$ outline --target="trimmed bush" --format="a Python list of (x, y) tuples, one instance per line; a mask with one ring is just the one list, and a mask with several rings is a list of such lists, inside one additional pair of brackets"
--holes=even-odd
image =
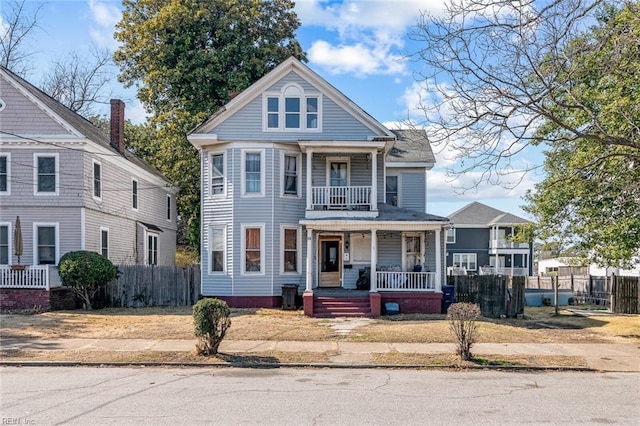
[(199, 340), (196, 347), (199, 355), (208, 355), (217, 354), (219, 346), (231, 324), (229, 307), (225, 301), (214, 298), (206, 298), (197, 302), (193, 308), (193, 316), (195, 331), (195, 335)]
[(73, 251), (65, 254), (60, 260), (58, 265), (59, 273), (63, 285), (72, 289), (80, 297), (86, 310), (92, 309), (91, 301), (100, 288), (105, 286), (117, 276), (117, 269), (109, 259), (96, 252), (86, 251)]
[(481, 310), (477, 304), (469, 303), (454, 303), (449, 308), (447, 312), (447, 318), (451, 330), (455, 336), (457, 341), (457, 352), (461, 360), (468, 360), (472, 359), (471, 348), (476, 339), (478, 326), (476, 321), (481, 315)]

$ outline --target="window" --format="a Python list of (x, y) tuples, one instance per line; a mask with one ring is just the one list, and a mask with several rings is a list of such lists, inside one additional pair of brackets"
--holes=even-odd
[(224, 152), (219, 154), (212, 154), (210, 159), (211, 165), (211, 195), (219, 195), (225, 193), (225, 186), (224, 163)]
[(172, 213), (171, 215), (172, 205), (172, 197), (169, 195), (167, 195), (166, 215), (167, 220), (170, 221), (171, 221)]
[(299, 238), (300, 234), (299, 228), (296, 226), (283, 226), (281, 234), (283, 261), (281, 271), (283, 273), (300, 273), (300, 256), (299, 252), (300, 242)]
[(407, 271), (413, 271), (416, 265), (422, 265), (423, 261), (422, 253), (423, 253), (422, 247), (424, 247), (423, 240), (424, 234), (404, 234), (404, 251), (403, 268)]
[(386, 205), (387, 204), (395, 206), (398, 206), (398, 176), (386, 176), (386, 184), (385, 188), (386, 193), (385, 197), (386, 201)]
[(57, 154), (50, 155), (36, 154), (35, 153), (34, 158), (35, 165), (34, 169), (36, 186), (35, 189), (35, 195), (41, 195), (45, 194), (52, 195), (56, 195), (58, 188), (58, 158)]
[(0, 264), (9, 264), (10, 253), (9, 240), (9, 225), (0, 225)]
[(135, 211), (139, 210), (138, 209), (138, 181), (134, 179), (132, 179), (132, 209)]
[(147, 233), (147, 265), (158, 265), (158, 234), (152, 233)]
[(35, 249), (35, 259), (34, 264), (42, 265), (43, 264), (57, 264), (57, 224), (34, 224)]
[(283, 154), (282, 160), (283, 164), (281, 168), (283, 171), (282, 190), (282, 194), (288, 196), (297, 196), (300, 194), (299, 183), (300, 155), (290, 154)]
[(242, 173), (244, 177), (242, 182), (243, 186), (243, 190), (242, 192), (244, 196), (264, 196), (265, 191), (264, 182), (264, 151), (243, 151)]
[(226, 263), (225, 246), (225, 236), (226, 232), (224, 227), (210, 227), (210, 241), (211, 259), (210, 268), (211, 272), (224, 272)]
[(3, 153), (5, 154), (0, 154), (0, 194), (9, 194), (9, 179), (10, 159), (8, 153)]
[(259, 274), (264, 275), (264, 261), (265, 257), (264, 248), (265, 241), (264, 228), (264, 224), (258, 225), (243, 225), (242, 228), (243, 232), (242, 251), (244, 253), (244, 257), (242, 265), (242, 274)]
[(464, 267), (468, 271), (475, 271), (477, 268), (476, 253), (453, 253), (453, 267)]
[(100, 228), (100, 242), (101, 252), (102, 256), (109, 258), (108, 240), (109, 242), (109, 230), (106, 228)]
[(94, 161), (93, 164), (93, 197), (97, 199), (101, 199), (102, 184), (101, 171), (101, 163)]
[(305, 93), (302, 87), (292, 84), (284, 87), (280, 92), (265, 94), (263, 98), (263, 129), (266, 131), (284, 130), (293, 131), (321, 131), (321, 95), (316, 93)]
[(330, 186), (348, 186), (349, 162), (344, 162), (330, 161), (330, 176), (329, 178), (330, 182)]
[(448, 244), (452, 244), (456, 242), (456, 235), (455, 228), (451, 228), (446, 230), (446, 243)]

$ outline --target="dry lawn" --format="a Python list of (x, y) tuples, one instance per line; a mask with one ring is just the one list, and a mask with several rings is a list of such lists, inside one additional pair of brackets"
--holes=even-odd
[[(276, 309), (233, 309), (232, 314), (232, 325), (225, 340), (262, 340), (303, 341), (343, 340), (352, 341), (385, 342), (446, 343), (454, 342), (444, 315), (402, 315), (379, 318), (346, 334), (337, 332), (331, 327), (337, 320), (308, 318), (300, 311), (284, 311)], [(194, 339), (191, 308), (131, 308), (107, 309), (88, 312), (81, 311), (49, 312), (31, 315), (7, 314), (0, 315), (0, 335), (4, 338), (42, 338), (46, 339), (65, 338), (148, 339)], [(559, 316), (553, 316), (553, 308), (527, 308), (525, 320), (511, 319), (498, 320), (482, 319), (479, 323), (479, 342), (494, 343), (595, 343), (618, 342), (640, 343), (640, 315), (624, 315), (578, 316), (564, 309)]]

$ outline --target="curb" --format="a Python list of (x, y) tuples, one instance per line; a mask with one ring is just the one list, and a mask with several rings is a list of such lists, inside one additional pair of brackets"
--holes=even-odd
[(418, 370), (452, 370), (456, 371), (475, 370), (520, 371), (560, 371), (583, 372), (602, 372), (601, 370), (585, 367), (543, 366), (475, 365), (470, 366), (446, 365), (442, 364), (434, 365), (423, 365), (409, 364), (405, 365), (391, 364), (351, 364), (347, 363), (341, 364), (329, 363), (207, 363), (169, 362), (85, 362), (63, 361), (0, 361), (0, 366), (13, 367), (132, 367), (162, 367), (185, 368), (242, 368), (265, 369), (294, 368), (327, 369), (395, 369)]

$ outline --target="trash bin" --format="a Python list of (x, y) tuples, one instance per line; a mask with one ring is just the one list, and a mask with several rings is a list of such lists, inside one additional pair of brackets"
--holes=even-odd
[(298, 286), (294, 284), (286, 284), (282, 286), (282, 298), (283, 300), (282, 305), (282, 309), (287, 310), (294, 310), (297, 308), (296, 303), (297, 294)]
[(442, 288), (443, 295), (442, 306), (442, 313), (447, 313), (448, 308), (451, 304), (455, 303), (455, 287), (452, 285), (443, 285)]

